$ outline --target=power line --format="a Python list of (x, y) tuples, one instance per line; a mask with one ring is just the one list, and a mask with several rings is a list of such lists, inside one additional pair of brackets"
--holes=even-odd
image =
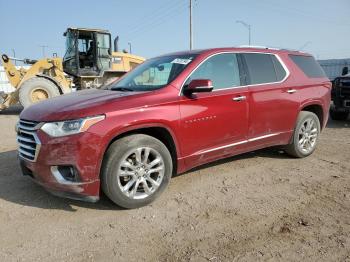
[(187, 7), (183, 8), (184, 9), (179, 10), (179, 12), (168, 17), (153, 24), (151, 24), (149, 28), (144, 30), (141, 30), (132, 35), (131, 39), (136, 39), (141, 36), (156, 29), (161, 25), (163, 25), (163, 24), (171, 19), (176, 17), (182, 14), (183, 12), (183, 11), (187, 10)]
[(271, 5), (271, 7), (278, 8), (278, 9), (293, 13), (293, 12), (300, 15), (311, 19), (318, 20), (321, 22), (328, 23), (332, 23), (340, 25), (350, 26), (350, 23), (345, 22), (345, 23), (331, 19), (325, 19), (315, 14), (311, 14), (306, 12), (303, 10), (292, 7), (289, 7), (287, 8), (279, 3), (270, 1)]
[(149, 24), (147, 24), (147, 29), (145, 28), (141, 28), (138, 30), (133, 32), (128, 35), (129, 39), (134, 39), (141, 35), (142, 35), (145, 33), (155, 29), (157, 27), (164, 24), (164, 22), (169, 21), (170, 19), (182, 14), (182, 12), (188, 8), (187, 6), (183, 6), (175, 10), (178, 12), (168, 12), (164, 13), (164, 16), (163, 16)]
[(178, 12), (183, 8), (184, 8), (184, 5), (180, 5), (167, 10), (168, 11), (163, 12), (161, 16), (155, 17), (154, 18), (154, 19), (149, 20), (145, 23), (141, 24), (140, 25), (138, 29), (129, 31), (129, 35), (135, 35), (146, 30), (147, 32), (147, 29), (155, 25), (159, 24), (164, 21), (169, 19), (172, 16)]
[(150, 13), (149, 13), (151, 18), (144, 21), (146, 22), (142, 21), (146, 19), (141, 19), (137, 22), (136, 26), (131, 27), (128, 31), (128, 35), (133, 35), (138, 32), (143, 30), (156, 22), (157, 23), (164, 18), (175, 12), (183, 7), (184, 3), (183, 1), (181, 2), (176, 2), (170, 5), (166, 6), (166, 10), (162, 10), (165, 8), (159, 9), (157, 9), (162, 11), (158, 14), (157, 15)]
[(143, 16), (136, 20), (136, 23), (133, 24), (128, 30), (129, 31), (137, 30), (141, 23), (142, 25), (144, 21), (148, 21), (151, 19), (153, 19), (158, 16), (163, 14), (163, 12), (167, 9), (169, 9), (179, 4), (181, 2), (172, 1), (174, 0), (170, 0), (167, 2), (165, 2), (165, 4), (160, 6), (158, 9), (154, 10), (151, 11), (153, 12), (148, 12)]
[[(257, 3), (255, 3), (255, 6), (259, 6), (262, 8), (268, 8), (270, 12), (271, 11), (275, 11), (273, 12), (278, 14), (285, 15), (286, 11), (292, 14), (296, 14), (305, 18), (314, 20), (318, 20), (318, 22), (335, 24), (341, 26), (350, 26), (350, 23), (345, 22), (345, 23), (330, 19), (324, 19), (319, 16), (313, 14), (307, 13), (301, 10), (294, 8), (290, 7), (286, 7), (283, 5), (273, 2), (273, 4), (270, 0), (270, 4), (264, 2), (263, 4)], [(266, 14), (266, 12), (256, 7), (255, 11)], [(247, 1), (241, 1), (237, 0), (242, 4), (247, 4)], [(280, 11), (282, 10), (283, 12)]]

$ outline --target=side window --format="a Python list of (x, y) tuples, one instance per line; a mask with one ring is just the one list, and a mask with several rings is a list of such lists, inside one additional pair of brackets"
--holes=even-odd
[(287, 74), (285, 70), (281, 64), (281, 62), (277, 59), (275, 55), (271, 55), (271, 56), (274, 66), (276, 74), (277, 81), (281, 81), (285, 78), (286, 74)]
[(256, 84), (271, 83), (281, 81), (285, 77), (286, 73), (284, 69), (278, 60), (275, 56), (270, 54), (252, 53), (247, 53), (242, 55), (243, 56), (247, 66), (249, 78), (248, 84)]
[(326, 75), (323, 70), (321, 66), (319, 64), (312, 56), (296, 55), (289, 55), (289, 56), (292, 60), (305, 74), (306, 75), (311, 78), (326, 77)]
[(195, 70), (188, 79), (185, 84), (186, 86), (190, 81), (194, 79), (210, 79), (213, 83), (214, 89), (223, 89), (242, 85), (240, 82), (240, 77), (238, 64), (236, 54), (227, 53), (215, 55), (208, 59)]

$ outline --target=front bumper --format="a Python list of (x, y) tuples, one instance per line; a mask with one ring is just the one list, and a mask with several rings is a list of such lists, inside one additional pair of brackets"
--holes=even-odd
[[(30, 161), (20, 156), (20, 164), (23, 175), (27, 175), (33, 178), (35, 182), (39, 184), (54, 195), (64, 197), (92, 202), (96, 202), (99, 198), (100, 184), (99, 173), (102, 155), (101, 150), (101, 139), (98, 135), (87, 132), (69, 136), (57, 138), (52, 138), (40, 130), (37, 130), (37, 136), (40, 141), (40, 149), (37, 154), (35, 161)], [(69, 166), (76, 169), (77, 177), (74, 181), (66, 179), (60, 173), (57, 169), (57, 167)]]

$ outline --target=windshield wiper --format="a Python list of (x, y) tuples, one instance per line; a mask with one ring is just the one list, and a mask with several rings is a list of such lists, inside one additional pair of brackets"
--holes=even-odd
[(130, 88), (124, 87), (112, 87), (111, 90), (116, 91), (135, 91), (135, 90)]

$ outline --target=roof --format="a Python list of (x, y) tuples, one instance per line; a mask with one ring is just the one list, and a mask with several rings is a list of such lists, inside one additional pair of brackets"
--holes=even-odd
[(88, 31), (96, 32), (105, 33), (109, 33), (109, 31), (107, 30), (102, 29), (90, 28), (79, 28), (73, 27), (69, 27), (68, 26), (67, 31), (70, 30)]
[(225, 47), (217, 48), (203, 49), (191, 50), (176, 52), (166, 54), (161, 56), (183, 55), (193, 55), (206, 54), (222, 52), (264, 52), (279, 53), (283, 53), (301, 55), (310, 55), (306, 53), (301, 51), (295, 50), (283, 49), (270, 47), (258, 46), (242, 46), (240, 47)]

